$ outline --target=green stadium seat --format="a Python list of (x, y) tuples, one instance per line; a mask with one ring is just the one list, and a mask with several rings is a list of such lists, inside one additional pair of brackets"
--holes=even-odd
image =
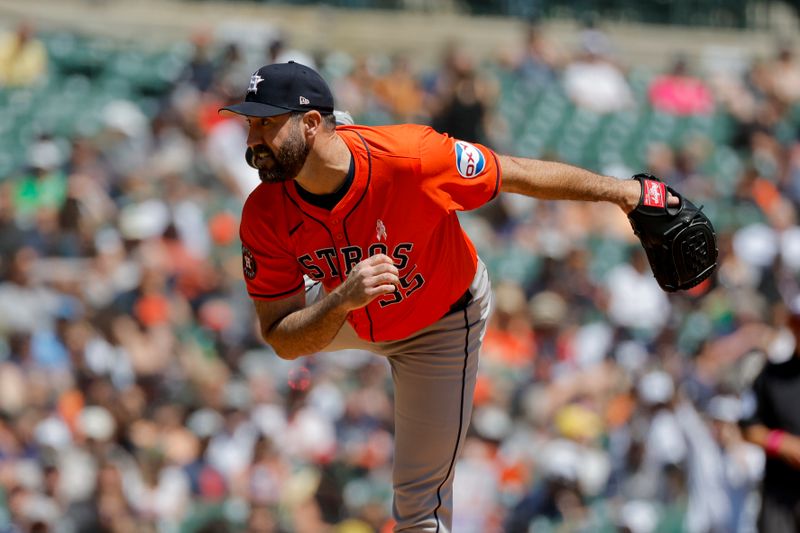
[(541, 269), (541, 257), (519, 246), (508, 246), (500, 250), (482, 252), (487, 254), (484, 260), (493, 279), (514, 281), (522, 286), (527, 286), (536, 279)]
[(713, 114), (710, 130), (712, 139), (718, 143), (723, 144), (727, 144), (733, 138), (734, 123), (733, 118), (725, 112), (719, 111)]
[(740, 179), (745, 166), (734, 149), (726, 145), (716, 145), (714, 151), (708, 159), (702, 166), (701, 170), (706, 174), (712, 177), (715, 189), (720, 195), (729, 196)]
[(53, 65), (60, 72), (65, 75), (74, 74), (80, 74), (92, 77), (100, 75), (114, 52), (113, 43), (110, 39), (92, 38), (65, 33), (59, 33), (43, 38)]

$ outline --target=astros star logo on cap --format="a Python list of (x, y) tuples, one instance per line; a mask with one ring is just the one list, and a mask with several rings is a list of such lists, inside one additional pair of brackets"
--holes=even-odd
[(258, 89), (258, 84), (265, 80), (261, 77), (260, 77), (257, 72), (251, 76), (248, 88), (246, 93), (256, 93)]

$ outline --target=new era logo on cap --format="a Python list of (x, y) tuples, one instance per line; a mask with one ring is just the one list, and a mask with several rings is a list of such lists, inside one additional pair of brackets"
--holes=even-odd
[(260, 117), (267, 117), (279, 115), (294, 111), (317, 110), (324, 114), (332, 113), (334, 109), (334, 101), (329, 86), (318, 73), (309, 67), (291, 61), (287, 63), (270, 64), (261, 68), (251, 76), (245, 95), (245, 101), (222, 108), (224, 110), (247, 116)]

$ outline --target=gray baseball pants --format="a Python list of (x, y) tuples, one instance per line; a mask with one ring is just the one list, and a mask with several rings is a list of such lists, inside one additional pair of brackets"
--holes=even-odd
[[(394, 493), (393, 513), (396, 532), (427, 532), (450, 533), (452, 528), (453, 490), (454, 468), (469, 425), (478, 364), (478, 357), (492, 303), (492, 292), (485, 267), (481, 261), (469, 290), (473, 298), (467, 306), (447, 314), (438, 321), (404, 340), (372, 343), (359, 338), (347, 323), (325, 351), (348, 349), (362, 349), (387, 357), (391, 368), (395, 397), (395, 441), (393, 477)], [(312, 283), (307, 286), (307, 305), (324, 296), (320, 283)]]

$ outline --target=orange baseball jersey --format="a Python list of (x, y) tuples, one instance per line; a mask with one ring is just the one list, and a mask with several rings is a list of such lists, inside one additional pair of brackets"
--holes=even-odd
[(426, 126), (399, 125), (381, 127), (347, 126), (336, 129), (354, 156), (355, 174), (349, 191), (331, 211), (307, 203), (298, 195), (294, 182), (262, 183), (250, 194), (243, 209), (240, 231), (243, 254), (243, 269), (249, 295), (255, 299), (280, 299), (304, 290), (303, 274), (322, 282), (327, 291), (331, 291), (344, 281), (352, 268), (364, 258), (379, 253), (391, 256), (400, 273), (401, 287), (393, 293), (376, 298), (368, 306), (350, 312), (348, 320), (361, 338), (374, 342), (402, 339), (438, 320), (466, 290), (477, 270), (477, 253), (460, 225), (455, 211), (477, 208), (497, 196), (500, 184), (500, 168), (495, 154), (486, 147), (453, 139)]

